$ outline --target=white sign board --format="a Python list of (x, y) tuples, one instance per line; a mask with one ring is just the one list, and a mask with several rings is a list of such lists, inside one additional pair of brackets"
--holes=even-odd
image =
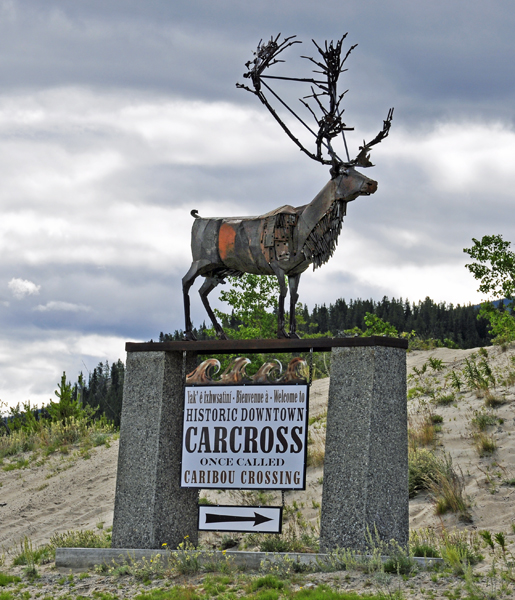
[(198, 525), (198, 529), (202, 531), (227, 531), (273, 533), (281, 533), (282, 525), (282, 507), (229, 506), (221, 506), (199, 505)]
[(222, 386), (186, 386), (183, 430), (181, 487), (227, 489), (305, 489), (308, 411), (308, 386), (304, 384), (273, 384), (268, 385)]

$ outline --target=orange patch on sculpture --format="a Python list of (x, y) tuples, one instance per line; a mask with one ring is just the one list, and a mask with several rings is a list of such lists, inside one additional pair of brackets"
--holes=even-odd
[(236, 232), (234, 228), (229, 224), (223, 223), (220, 228), (219, 233), (219, 237), (218, 244), (220, 256), (222, 260), (224, 260), (234, 253), (235, 240), (236, 236)]

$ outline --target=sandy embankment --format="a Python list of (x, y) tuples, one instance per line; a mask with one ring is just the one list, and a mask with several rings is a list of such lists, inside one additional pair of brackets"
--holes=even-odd
[[(72, 452), (66, 456), (56, 455), (39, 467), (34, 461), (29, 468), (0, 472), (0, 524), (0, 550), (16, 547), (25, 536), (29, 536), (35, 545), (47, 542), (54, 533), (77, 529), (95, 529), (98, 522), (108, 526), (112, 524), (118, 445), (116, 440), (110, 448), (99, 447), (92, 450), (90, 459), (85, 460)], [(454, 404), (432, 408), (443, 417), (443, 431), (438, 436), (438, 445), (451, 454), (455, 465), (461, 467), (466, 483), (465, 493), (472, 499), (472, 524), (460, 523), (453, 514), (442, 518), (435, 516), (433, 504), (425, 493), (410, 501), (410, 522), (412, 528), (441, 525), (504, 531), (510, 543), (515, 540), (511, 525), (515, 520), (515, 488), (503, 485), (502, 481), (515, 477), (515, 422), (513, 409), (515, 386), (504, 390), (496, 389), (505, 396), (505, 403), (494, 411), (503, 422), (490, 429), (498, 445), (495, 455), (480, 459), (471, 439), (470, 419), (474, 411), (482, 407), (485, 401), (469, 391)], [(286, 503), (303, 503), (306, 518), (316, 522), (322, 487), (319, 482), (324, 468), (308, 468), (308, 483), (306, 491), (286, 493)], [(442, 384), (446, 373), (453, 368), (459, 368), (474, 350), (437, 349), (432, 351), (417, 351), (408, 353), (408, 374), (414, 366), (420, 368), (430, 356), (443, 360), (446, 368), (438, 376)], [(310, 395), (310, 416), (325, 412), (329, 379), (314, 382)], [(515, 352), (512, 348), (506, 354), (497, 348), (489, 348), (489, 363), (499, 372), (510, 369), (510, 358)], [(207, 495), (220, 502), (237, 503), (237, 497), (210, 491)], [(412, 413), (416, 412), (417, 403), (411, 400), (408, 407)], [(4, 466), (10, 461), (4, 459)]]

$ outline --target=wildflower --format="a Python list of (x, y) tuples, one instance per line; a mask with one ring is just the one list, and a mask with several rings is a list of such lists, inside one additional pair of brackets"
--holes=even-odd
[(162, 547), (166, 547), (167, 545), (167, 543), (163, 543), (162, 546)]

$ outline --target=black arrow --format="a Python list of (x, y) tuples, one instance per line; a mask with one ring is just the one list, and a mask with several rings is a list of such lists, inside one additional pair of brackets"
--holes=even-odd
[(235, 522), (245, 522), (254, 521), (254, 527), (258, 525), (266, 522), (272, 520), (272, 518), (269, 518), (254, 511), (254, 517), (250, 516), (242, 516), (226, 515), (205, 513), (205, 517), (206, 523), (212, 523)]

